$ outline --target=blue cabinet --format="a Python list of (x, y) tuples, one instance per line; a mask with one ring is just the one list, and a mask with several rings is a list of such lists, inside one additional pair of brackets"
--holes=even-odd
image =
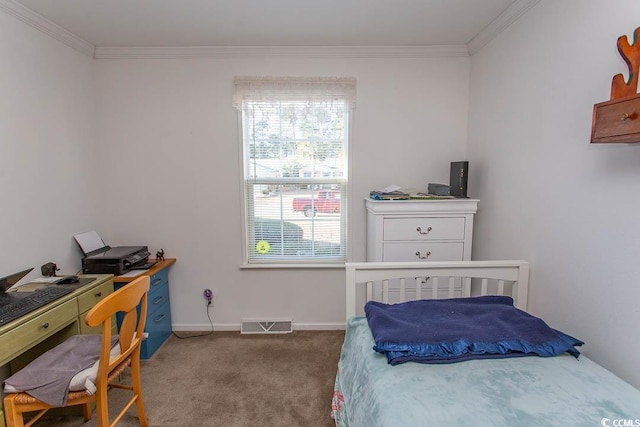
[[(158, 263), (154, 267), (143, 274), (150, 276), (150, 289), (148, 293), (147, 314), (145, 328), (148, 337), (143, 341), (141, 348), (141, 359), (149, 359), (163, 343), (168, 339), (172, 332), (172, 328), (170, 304), (169, 291), (168, 268), (176, 259), (168, 259)], [(117, 289), (125, 285), (135, 278), (125, 278), (129, 280), (119, 282), (122, 278), (116, 277), (115, 289)], [(118, 326), (120, 328), (121, 318), (117, 317)]]

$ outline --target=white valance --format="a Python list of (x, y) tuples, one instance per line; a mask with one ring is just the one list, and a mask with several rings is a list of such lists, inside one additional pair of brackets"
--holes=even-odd
[(307, 78), (301, 77), (235, 77), (234, 86), (233, 106), (238, 109), (242, 109), (242, 104), (244, 100), (258, 101), (282, 99), (324, 100), (339, 99), (346, 100), (349, 104), (350, 108), (354, 108), (356, 100), (356, 78), (322, 77)]

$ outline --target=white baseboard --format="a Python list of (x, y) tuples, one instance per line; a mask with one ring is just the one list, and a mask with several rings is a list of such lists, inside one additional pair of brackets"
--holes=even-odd
[[(345, 323), (293, 323), (293, 330), (345, 330)], [(211, 330), (211, 324), (172, 324), (172, 330), (176, 332), (188, 332), (207, 331)], [(214, 323), (214, 331), (241, 331), (241, 323), (234, 323), (226, 324)]]

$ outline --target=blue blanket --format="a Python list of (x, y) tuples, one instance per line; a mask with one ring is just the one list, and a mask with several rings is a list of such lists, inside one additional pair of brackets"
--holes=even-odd
[(451, 363), (480, 358), (500, 358), (530, 356), (551, 357), (567, 352), (578, 358), (579, 353), (575, 346), (581, 346), (583, 342), (550, 327), (540, 319), (514, 307), (512, 298), (503, 296), (485, 296), (479, 297), (438, 300), (421, 300), (392, 305), (371, 301), (365, 305), (366, 317), (375, 341), (374, 350), (386, 355), (389, 364), (394, 365), (410, 361), (422, 363)]

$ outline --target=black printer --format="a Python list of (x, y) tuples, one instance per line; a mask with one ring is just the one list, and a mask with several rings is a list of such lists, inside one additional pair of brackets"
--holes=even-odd
[(84, 274), (108, 274), (121, 275), (132, 269), (146, 264), (150, 255), (147, 246), (121, 246), (113, 248), (106, 246), (103, 252), (85, 256), (82, 260), (82, 269)]
[(121, 275), (132, 269), (139, 268), (148, 268), (148, 260), (150, 255), (147, 246), (123, 246), (111, 247), (105, 244), (101, 237), (94, 230), (76, 235), (74, 237), (84, 255), (82, 262), (82, 271), (86, 274), (108, 274)]

